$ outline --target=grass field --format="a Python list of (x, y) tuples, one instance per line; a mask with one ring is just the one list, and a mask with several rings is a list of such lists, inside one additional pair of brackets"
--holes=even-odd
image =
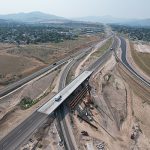
[(113, 39), (112, 38), (108, 40), (107, 40), (102, 44), (103, 43), (98, 43), (101, 45), (97, 45), (98, 47), (92, 51), (92, 52), (86, 59), (82, 65), (83, 70), (88, 67), (102, 56), (106, 50), (107, 50), (111, 47)]
[(149, 76), (150, 76), (150, 54), (146, 53), (139, 52), (135, 50), (134, 45), (134, 44), (130, 42), (131, 52), (133, 58), (136, 64)]
[(8, 51), (8, 53), (18, 55), (29, 57), (33, 57), (47, 64), (53, 63), (53, 62), (58, 60), (66, 56), (67, 55), (74, 53), (81, 48), (83, 48), (89, 44), (100, 39), (100, 37), (96, 36), (82, 36), (75, 40), (67, 40), (63, 42), (57, 43), (48, 43), (35, 45), (33, 44), (27, 45), (23, 45), (19, 47), (17, 47)]
[(45, 65), (41, 63), (36, 60), (23, 57), (7, 55), (0, 55), (0, 84), (3, 85), (7, 85), (7, 84), (12, 82), (31, 73), (36, 70), (41, 68), (41, 67)]
[(100, 40), (101, 36), (81, 36), (76, 40), (67, 40), (63, 42), (57, 43), (46, 43), (38, 44), (20, 45), (18, 48), (16, 45), (12, 44), (6, 44), (0, 43), (0, 86), (2, 85), (6, 85), (22, 78), (32, 73), (49, 64), (51, 64), (69, 55), (71, 55), (81, 49), (87, 47), (87, 46)]
[(100, 57), (105, 51), (109, 49), (112, 43), (112, 38), (110, 38), (105, 44), (92, 54), (91, 57)]

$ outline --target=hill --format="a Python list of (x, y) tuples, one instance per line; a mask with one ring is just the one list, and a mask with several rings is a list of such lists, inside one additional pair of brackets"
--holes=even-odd
[(74, 20), (82, 21), (93, 22), (98, 22), (106, 24), (119, 24), (123, 25), (136, 26), (146, 26), (146, 27), (150, 26), (150, 19), (127, 19), (117, 18), (110, 16), (89, 16), (85, 17), (79, 18), (74, 18)]
[(68, 21), (68, 20), (62, 17), (57, 16), (44, 13), (40, 12), (36, 11), (38, 12), (23, 13), (11, 14), (4, 15), (0, 15), (0, 19), (2, 19), (14, 21), (20, 22), (31, 23), (47, 23), (64, 22)]

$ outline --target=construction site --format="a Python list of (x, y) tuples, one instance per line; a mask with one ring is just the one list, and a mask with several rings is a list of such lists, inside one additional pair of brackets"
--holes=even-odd
[[(107, 150), (118, 149), (122, 150), (135, 149), (133, 150), (140, 149), (142, 150), (150, 148), (149, 139), (149, 130), (147, 130), (149, 125), (149, 121), (148, 120), (143, 123), (144, 118), (146, 112), (150, 109), (148, 102), (149, 93), (147, 90), (143, 93), (138, 93), (138, 90), (142, 87), (136, 79), (133, 84), (131, 81), (131, 77), (127, 70), (121, 66), (121, 65), (115, 57), (114, 53), (106, 62), (95, 70), (90, 77), (85, 80), (65, 101), (52, 116), (50, 116), (46, 123), (42, 126), (35, 133), (30, 139), (20, 150), (31, 150), (35, 149), (40, 150), (59, 149), (64, 150), (67, 144), (64, 135), (67, 136), (69, 135), (72, 143), (69, 141), (67, 142), (72, 144), (73, 149), (86, 150)], [(68, 74), (70, 75), (69, 80), (75, 79), (85, 68), (89, 67), (89, 63), (93, 63), (93, 59), (88, 59), (92, 54), (92, 52), (70, 70)], [(65, 119), (65, 125), (68, 129), (61, 129), (61, 120), (63, 124)], [(118, 55), (121, 55), (120, 47), (117, 45), (118, 51)], [(62, 109), (64, 113), (59, 119), (59, 110), (61, 113)], [(68, 133), (63, 133), (65, 132), (61, 130), (67, 130)], [(148, 87), (144, 89), (149, 90)], [(119, 46), (119, 39), (118, 44)]]

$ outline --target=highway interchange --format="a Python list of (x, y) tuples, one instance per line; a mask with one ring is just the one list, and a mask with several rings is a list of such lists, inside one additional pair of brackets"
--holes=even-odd
[[(0, 150), (16, 150), (24, 141), (28, 140), (30, 136), (34, 133), (37, 128), (47, 120), (48, 116), (48, 115), (38, 112), (40, 111), (35, 111), (30, 117), (25, 120), (18, 126), (0, 141)], [(74, 58), (67, 57), (69, 58), (60, 61), (56, 63), (56, 66), (52, 65), (48, 66), (48, 67), (43, 69), (24, 79), (13, 84), (7, 88), (2, 91), (0, 91), (0, 97), (4, 96), (12, 92), (18, 88), (22, 86), (36, 77), (45, 73), (51, 69), (55, 68), (53, 67), (58, 67), (63, 64), (68, 62), (68, 64), (63, 73), (60, 80), (59, 88), (60, 92), (66, 85), (66, 80), (68, 73), (77, 60), (83, 57), (83, 55), (86, 55), (90, 50), (91, 52), (91, 48), (87, 48), (89, 49), (85, 49), (82, 53), (75, 54)], [(149, 82), (147, 81), (142, 77), (134, 70), (132, 68), (127, 61), (126, 56), (126, 44), (123, 38), (120, 38), (121, 42), (121, 46), (122, 52), (121, 60), (125, 66), (131, 70), (140, 78), (142, 82), (146, 82), (149, 86)], [(112, 54), (112, 51), (109, 49), (97, 60), (86, 70), (91, 71), (92, 71), (96, 70), (99, 66), (103, 64), (109, 59)], [(64, 120), (62, 124), (65, 130), (69, 145), (68, 147), (71, 147), (72, 150), (74, 146), (71, 140), (71, 138), (67, 130), (65, 123), (65, 121)], [(112, 46), (114, 50), (116, 47), (116, 43), (115, 39)], [(59, 111), (58, 109), (58, 114), (61, 113), (60, 109)], [(60, 118), (63, 117), (65, 116), (61, 116)], [(61, 108), (63, 106), (62, 104)]]
[[(48, 115), (41, 113), (37, 111), (35, 111), (31, 116), (24, 121), (11, 132), (5, 137), (0, 141), (0, 150), (16, 150), (21, 144), (24, 140), (29, 138), (32, 133), (42, 124), (40, 123), (44, 123), (48, 117)], [(84, 53), (85, 55), (88, 49), (88, 51), (91, 49), (89, 48), (85, 49), (84, 49), (82, 53), (78, 55), (78, 53), (77, 52), (77, 56), (75, 55), (78, 59), (79, 56), (82, 57)], [(57, 66), (58, 66), (62, 63), (66, 62), (66, 60), (62, 60), (64, 61), (60, 61)], [(20, 86), (20, 83), (17, 82), (17, 87)], [(8, 94), (9, 92), (4, 91), (4, 93)], [(32, 76), (28, 79), (27, 77), (28, 80), (32, 78)], [(49, 66), (50, 69), (53, 66)], [(4, 96), (3, 92), (2, 95)], [(21, 83), (23, 83), (24, 79), (23, 81)], [(11, 86), (11, 87), (15, 88), (12, 86)], [(45, 69), (44, 72), (45, 74)], [(40, 73), (41, 74), (42, 70)], [(72, 61), (72, 58), (71, 59)]]
[[(74, 149), (74, 145), (71, 139), (68, 129), (66, 124), (64, 111), (65, 107), (65, 104), (62, 104), (62, 106), (60, 106), (56, 112), (58, 121), (59, 127), (61, 131), (62, 132), (59, 132), (63, 134), (60, 134), (61, 138), (63, 141), (65, 149), (71, 149), (72, 147), (72, 150), (76, 150)], [(59, 84), (59, 91), (65, 87), (66, 85), (67, 77), (69, 73), (69, 72), (72, 67), (76, 62), (79, 59), (75, 59), (71, 61), (64, 70), (60, 79), (61, 82)]]
[(82, 57), (79, 55), (82, 55), (88, 51), (90, 51), (93, 45), (92, 46), (85, 49), (82, 49), (82, 53), (80, 52), (81, 51), (77, 52), (71, 56), (65, 58), (59, 61), (44, 68), (24, 78), (14, 83), (9, 85), (5, 88), (1, 90), (0, 91), (0, 99), (5, 96), (9, 94), (10, 94), (15, 91), (19, 88), (26, 85), (26, 84), (34, 79), (39, 77), (40, 76), (44, 74), (44, 75), (49, 73), (55, 70), (56, 69), (69, 61), (71, 57)]

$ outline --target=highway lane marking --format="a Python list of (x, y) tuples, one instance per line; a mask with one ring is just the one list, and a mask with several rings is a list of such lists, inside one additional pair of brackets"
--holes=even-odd
[[(131, 66), (128, 62), (126, 58), (127, 53), (126, 55), (127, 51), (126, 50), (126, 41), (121, 37), (120, 36), (121, 46), (122, 53), (121, 56), (121, 61), (120, 62), (124, 65), (127, 70), (129, 70), (129, 72), (130, 72), (143, 82), (149, 87), (150, 87), (150, 83), (137, 73)], [(123, 48), (125, 51), (125, 55), (123, 58)], [(127, 65), (122, 61), (125, 60), (125, 61), (127, 64)], [(120, 60), (117, 55), (115, 56)], [(124, 42), (124, 46), (123, 44)]]
[[(19, 128), (22, 128), (24, 127), (23, 131), (22, 129), (18, 130), (20, 131), (14, 131), (16, 132), (12, 134), (15, 135), (11, 141), (10, 143), (10, 140), (8, 144), (8, 140), (5, 140), (3, 143), (5, 144), (2, 144), (7, 146), (5, 148), (6, 150), (9, 150), (7, 149), (6, 148), (10, 148), (10, 145), (13, 145), (14, 142), (15, 144), (14, 140), (17, 141), (16, 139), (20, 137), (20, 139), (22, 135), (23, 136), (27, 137), (26, 134), (27, 136), (29, 132), (28, 131), (27, 133), (28, 129), (32, 130), (31, 127), (35, 127), (32, 129), (35, 130), (37, 126), (39, 126), (40, 123), (41, 125), (41, 121), (43, 121), (41, 118), (43, 116), (42, 112), (41, 114), (36, 114), (38, 118), (39, 117), (38, 119), (36, 118), (32, 119), (34, 120), (30, 119), (28, 122), (28, 126), (24, 124)], [(38, 121), (40, 118), (41, 120), (40, 122)], [(8, 137), (11, 138), (11, 136)], [(34, 117), (36, 117), (35, 115)]]
[[(35, 120), (31, 121), (31, 124), (27, 127), (25, 127), (25, 129), (31, 127), (29, 126), (33, 125), (33, 121)], [(24, 133), (26, 131), (24, 130), (21, 132)], [(20, 134), (18, 134), (15, 138), (18, 136), (20, 136)], [(21, 131), (17, 132), (20, 133), (20, 132)], [(42, 121), (42, 120), (41, 119), (41, 121)]]
[[(50, 70), (47, 71), (35, 78), (34, 78), (9, 93), (1, 97), (0, 97), (0, 100), (6, 97), (6, 96), (8, 96), (19, 90), (19, 89), (23, 88), (25, 86), (28, 84), (32, 83), (33, 82), (52, 72), (53, 71), (57, 68), (68, 61), (62, 62), (62, 63), (56, 66), (54, 68), (51, 68)], [(21, 80), (17, 82), (21, 82)], [(13, 83), (17, 85), (17, 83)], [(22, 80), (25, 80), (25, 78), (23, 79)], [(26, 78), (27, 78), (27, 77)], [(15, 86), (15, 85), (14, 85)], [(7, 88), (7, 87), (6, 87)], [(5, 90), (5, 89), (4, 90)]]

